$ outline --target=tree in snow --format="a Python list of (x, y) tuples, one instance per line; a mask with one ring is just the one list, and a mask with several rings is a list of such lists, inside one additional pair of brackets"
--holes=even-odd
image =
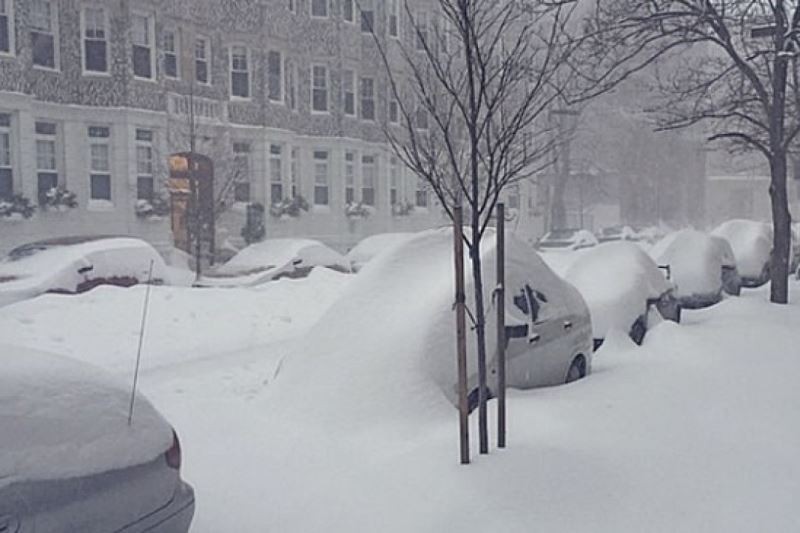
[(594, 76), (597, 81), (609, 83), (649, 66), (656, 69), (655, 84), (660, 90), (661, 100), (655, 107), (661, 129), (677, 129), (703, 124), (709, 129), (709, 141), (722, 141), (733, 151), (753, 151), (762, 154), (769, 164), (771, 177), (769, 190), (774, 232), (771, 265), (771, 302), (788, 302), (788, 275), (791, 240), (789, 204), (787, 193), (787, 159), (796, 144), (800, 126), (800, 67), (797, 62), (800, 51), (800, 4), (783, 0), (741, 2), (737, 0), (660, 0), (645, 2), (634, 0), (597, 1), (597, 9), (588, 25), (594, 38), (589, 42), (595, 65), (614, 64), (614, 68), (603, 70)]

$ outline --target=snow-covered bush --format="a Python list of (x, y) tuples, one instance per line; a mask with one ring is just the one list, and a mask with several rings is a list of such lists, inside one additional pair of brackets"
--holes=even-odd
[(392, 214), (395, 216), (407, 216), (411, 214), (414, 210), (414, 205), (407, 201), (402, 201), (392, 205)]
[(345, 209), (345, 215), (349, 218), (365, 218), (369, 216), (372, 212), (372, 208), (369, 206), (360, 202), (351, 202), (346, 204)]
[(270, 208), (270, 215), (275, 218), (279, 218), (292, 217), (296, 218), (300, 216), (303, 211), (308, 211), (310, 207), (308, 203), (301, 194), (291, 198), (286, 198), (273, 204)]
[(162, 195), (155, 195), (150, 199), (140, 199), (135, 202), (134, 209), (137, 217), (148, 219), (155, 219), (168, 216), (171, 212), (171, 207), (170, 200), (166, 197)]
[(27, 219), (33, 215), (35, 208), (30, 199), (19, 194), (17, 194), (7, 199), (0, 199), (0, 217), (5, 218), (15, 218), (19, 219), (23, 218)]
[(39, 202), (41, 207), (47, 209), (51, 208), (61, 210), (66, 208), (71, 209), (77, 207), (78, 204), (75, 193), (70, 191), (62, 186), (51, 188), (39, 197)]

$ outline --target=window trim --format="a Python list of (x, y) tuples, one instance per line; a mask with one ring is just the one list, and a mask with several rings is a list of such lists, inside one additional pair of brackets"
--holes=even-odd
[[(273, 49), (267, 50), (266, 65), (267, 72), (266, 75), (266, 95), (268, 101), (277, 104), (282, 104), (286, 102), (285, 87), (285, 58), (282, 51)], [(280, 91), (279, 99), (273, 99), (270, 93), (270, 78), (271, 74), (270, 69), (270, 54), (278, 54), (279, 78), (278, 87)]]
[[(61, 152), (61, 147), (59, 141), (59, 135), (62, 125), (58, 122), (48, 118), (34, 118), (34, 130), (33, 134), (34, 144), (34, 168), (36, 176), (36, 192), (37, 204), (42, 205), (41, 192), (39, 189), (39, 179), (41, 173), (55, 174), (56, 180), (55, 187), (65, 186), (64, 180), (65, 176), (62, 175)], [(39, 141), (49, 142), (53, 142), (53, 158), (54, 168), (44, 168), (39, 165)], [(40, 133), (35, 130), (38, 123), (52, 124), (54, 127), (54, 133)]]
[(11, 194), (13, 195), (16, 189), (15, 184), (15, 174), (14, 170), (16, 161), (14, 150), (14, 117), (12, 113), (4, 110), (0, 110), (0, 114), (7, 115), (9, 116), (9, 126), (0, 125), (0, 134), (6, 135), (8, 138), (8, 165), (0, 165), (0, 169), (5, 169), (10, 171), (11, 175)]
[[(212, 77), (213, 79), (211, 64), (212, 53), (210, 37), (203, 34), (195, 34), (194, 38), (193, 59), (193, 82), (199, 85), (206, 86), (212, 86)], [(206, 81), (199, 81), (197, 77), (197, 65), (198, 61), (204, 62), (206, 66)], [(204, 45), (203, 49), (204, 57), (201, 61), (197, 56), (197, 47), (198, 41), (203, 41)]]
[[(359, 85), (360, 77), (355, 69), (344, 68), (342, 72), (341, 89), (342, 87), (342, 112), (345, 117), (358, 118), (359, 116), (359, 101), (360, 97), (359, 90)], [(346, 97), (347, 93), (345, 87), (345, 81), (347, 72), (350, 74), (350, 80), (352, 83), (353, 107), (353, 113), (347, 113), (346, 102)]]
[[(53, 57), (54, 67), (51, 67), (35, 64), (32, 59), (32, 67), (39, 70), (51, 72), (60, 72), (61, 68), (60, 55), (60, 25), (58, 7), (54, 0), (44, 0), (50, 7), (50, 20), (51, 26), (49, 34), (53, 36)], [(40, 31), (36, 30), (31, 26), (28, 27), (28, 36), (32, 33), (43, 33)]]
[(284, 103), (289, 110), (293, 112), (298, 112), (299, 108), (298, 91), (299, 72), (295, 61), (286, 55), (284, 58), (283, 73), (284, 71)]
[[(379, 161), (379, 155), (372, 153), (362, 153), (360, 158), (361, 168), (361, 176), (360, 191), (361, 203), (367, 206), (375, 208), (378, 203), (378, 192), (379, 170), (380, 166)], [(369, 203), (367, 202), (365, 192), (371, 190), (372, 201)], [(367, 185), (367, 175), (370, 179), (369, 188)], [(371, 168), (371, 172), (367, 173), (366, 169)], [(369, 158), (371, 162), (367, 162)]]
[[(313, 184), (312, 205), (317, 209), (330, 209), (331, 203), (331, 170), (330, 166), (331, 162), (331, 150), (327, 148), (312, 148), (313, 176), (314, 177)], [(317, 166), (320, 161), (324, 161), (326, 170), (325, 175), (325, 181), (323, 185), (318, 181)], [(317, 188), (325, 186), (326, 192), (326, 203), (317, 203)], [(316, 157), (317, 153), (324, 153), (327, 155), (324, 159)]]
[(6, 0), (5, 5), (5, 11), (4, 15), (7, 19), (8, 41), (9, 49), (8, 51), (0, 50), (0, 57), (16, 57), (16, 35), (15, 12), (14, 0)]
[(144, 17), (147, 22), (147, 28), (150, 54), (150, 61), (151, 77), (136, 76), (135, 71), (133, 53), (134, 47), (141, 46), (134, 43), (133, 36), (133, 23), (131, 23), (130, 34), (130, 42), (129, 55), (131, 63), (131, 71), (133, 80), (157, 83), (158, 75), (156, 57), (156, 50), (155, 17), (151, 14), (144, 11), (137, 11), (133, 10), (131, 14), (131, 22), (135, 16)]
[[(181, 45), (180, 30), (179, 28), (170, 26), (163, 29), (162, 32), (160, 44), (161, 44), (160, 48), (162, 57), (162, 67), (165, 79), (174, 80), (181, 80), (181, 58), (182, 54)], [(172, 76), (167, 73), (166, 65), (165, 64), (168, 53), (175, 56), (176, 71), (176, 75)], [(173, 37), (174, 50), (170, 52), (167, 51), (164, 45), (164, 40), (167, 34), (172, 33)]]
[(331, 14), (331, 6), (329, 0), (323, 0), (325, 5), (325, 15), (314, 15), (313, 10), (314, 4), (314, 0), (309, 0), (309, 18), (316, 20), (322, 20), (329, 19)]
[[(110, 68), (111, 64), (110, 59), (110, 49), (109, 34), (110, 22), (108, 8), (102, 4), (90, 3), (81, 4), (80, 15), (80, 38), (81, 60), (81, 72), (82, 76), (111, 77)], [(87, 26), (86, 19), (86, 8), (102, 9), (103, 13), (105, 38), (103, 39), (106, 49), (106, 70), (102, 71), (91, 70), (87, 70), (86, 59), (86, 41), (89, 40), (86, 35)], [(99, 41), (99, 39), (91, 39), (95, 41)]]
[[(366, 8), (366, 4), (369, 3), (372, 9), (359, 8), (359, 28), (361, 33), (366, 35), (377, 34), (376, 15), (377, 11), (376, 2), (373, 0), (361, 0)], [(365, 24), (366, 20), (364, 16), (364, 12), (371, 13), (371, 19), (370, 28), (365, 29)]]
[[(154, 151), (155, 129), (148, 127), (134, 127), (135, 168), (136, 184), (136, 200), (145, 200), (150, 201), (156, 196), (157, 192), (155, 177), (156, 172), (155, 165), (156, 160)], [(144, 173), (139, 171), (139, 148), (150, 148), (150, 173)], [(152, 190), (153, 194), (151, 198), (141, 198), (139, 195), (139, 182), (140, 178), (148, 178), (152, 180)], [(142, 140), (137, 138), (137, 131), (142, 130), (150, 131), (152, 136), (150, 141)]]
[[(387, 8), (387, 20), (386, 22), (387, 26), (386, 33), (391, 38), (399, 41), (401, 38), (400, 36), (402, 32), (401, 27), (401, 15), (402, 11), (400, 8), (400, 0), (387, 0), (386, 4)], [(391, 31), (391, 19), (394, 15), (396, 22), (396, 32), (394, 35)], [(394, 12), (392, 12), (392, 8), (394, 8)]]
[[(91, 123), (87, 125), (87, 146), (88, 150), (87, 157), (88, 184), (87, 209), (95, 207), (108, 207), (113, 206), (114, 193), (113, 188), (113, 157), (112, 126), (105, 124), (97, 124)], [(109, 198), (94, 198), (92, 195), (92, 181), (95, 176), (108, 178), (108, 186)], [(93, 167), (94, 160), (92, 150), (94, 146), (102, 146), (106, 147), (106, 163), (108, 168), (104, 171), (100, 170), (95, 170)], [(108, 130), (108, 136), (91, 136), (91, 128), (104, 128)]]
[[(310, 106), (310, 113), (313, 115), (322, 115), (331, 114), (330, 88), (331, 82), (330, 69), (327, 64), (319, 63), (312, 63), (309, 68), (310, 76), (310, 98), (309, 102)], [(314, 109), (314, 93), (315, 89), (314, 80), (314, 69), (318, 67), (325, 68), (325, 84), (326, 106), (326, 110), (318, 110)]]
[[(344, 201), (345, 205), (358, 202), (360, 188), (358, 181), (357, 170), (358, 152), (355, 150), (346, 149), (343, 154), (343, 167)], [(349, 202), (347, 198), (348, 188), (352, 193), (352, 198)], [(348, 183), (348, 179), (352, 177), (352, 183)], [(347, 157), (351, 156), (349, 160)]]
[[(253, 154), (253, 143), (249, 140), (243, 139), (231, 140), (231, 151), (233, 155), (233, 162), (238, 158), (245, 158), (246, 174), (243, 179), (239, 176), (235, 176), (233, 184), (233, 199), (235, 203), (248, 203), (253, 201)], [(247, 184), (247, 200), (241, 200), (237, 199), (238, 195), (238, 191), (237, 186), (242, 184)], [(237, 145), (246, 148), (246, 150), (237, 150)]]
[[(358, 116), (362, 121), (373, 122), (377, 121), (376, 94), (376, 79), (371, 76), (362, 76), (358, 78), (358, 93), (359, 97), (361, 114)], [(367, 80), (371, 81), (371, 101), (372, 117), (365, 117), (363, 114), (365, 108), (364, 103), (363, 82)]]
[[(274, 205), (288, 198), (286, 187), (286, 178), (284, 170), (284, 145), (279, 142), (269, 142), (267, 146), (268, 172), (268, 180), (270, 188), (270, 204)], [(272, 194), (275, 186), (280, 186), (280, 198), (276, 201), (275, 195)], [(276, 160), (278, 164), (279, 169), (277, 181), (275, 178), (273, 164)], [(277, 153), (272, 152), (273, 147), (277, 147), (278, 151)]]
[[(231, 101), (244, 101), (242, 102), (252, 101), (253, 97), (253, 88), (252, 53), (250, 49), (245, 43), (229, 43), (228, 48), (229, 97)], [(233, 95), (233, 76), (234, 72), (246, 72), (241, 70), (234, 71), (233, 66), (233, 52), (234, 48), (244, 48), (245, 52), (245, 59), (247, 63), (247, 88), (248, 96)]]
[[(342, 19), (345, 24), (355, 25), (358, 18), (358, 8), (356, 4), (356, 0), (342, 0)], [(345, 18), (345, 2), (348, 2), (352, 7), (352, 19)]]

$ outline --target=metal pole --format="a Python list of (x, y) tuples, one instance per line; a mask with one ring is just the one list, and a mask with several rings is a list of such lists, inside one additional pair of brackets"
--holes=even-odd
[(497, 386), (498, 430), (498, 448), (505, 448), (506, 444), (506, 358), (505, 347), (506, 343), (505, 334), (505, 244), (504, 240), (505, 234), (505, 211), (503, 203), (499, 203), (497, 207), (496, 254), (497, 263), (496, 267), (497, 283), (496, 294), (497, 350), (497, 370), (498, 382)]
[(468, 416), (467, 379), (466, 336), (465, 291), (463, 241), (463, 219), (462, 209), (460, 205), (454, 208), (454, 252), (455, 274), (455, 295), (457, 346), (458, 403), (459, 415), (460, 459), (462, 465), (470, 463)]
[(142, 313), (138, 343), (134, 376), (130, 400), (128, 418), (128, 426), (132, 425), (132, 420), (134, 407), (135, 397), (137, 387), (141, 356), (149, 302), (150, 292), (152, 285), (152, 275), (154, 263), (152, 259), (149, 266), (148, 279)]

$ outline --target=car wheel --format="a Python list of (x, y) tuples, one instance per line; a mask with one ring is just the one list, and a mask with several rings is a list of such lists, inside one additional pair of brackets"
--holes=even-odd
[(647, 330), (644, 317), (640, 315), (637, 319), (632, 326), (629, 335), (632, 340), (638, 345), (641, 345), (645, 336)]
[(582, 378), (586, 376), (586, 359), (581, 355), (577, 355), (573, 360), (569, 368), (566, 376), (565, 383), (570, 383)]

